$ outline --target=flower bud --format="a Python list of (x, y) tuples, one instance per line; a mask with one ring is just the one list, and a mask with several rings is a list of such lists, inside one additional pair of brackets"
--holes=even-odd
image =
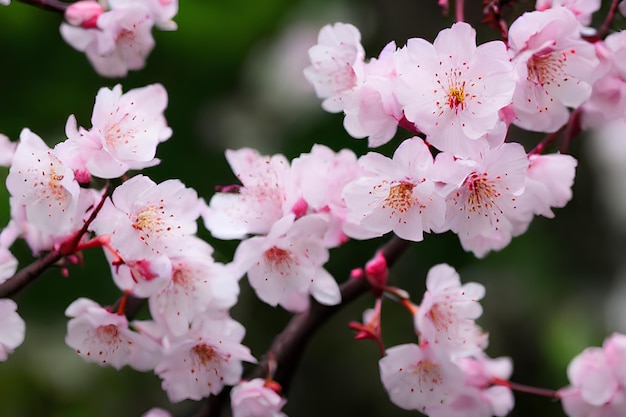
[(95, 28), (98, 18), (104, 11), (102, 6), (98, 2), (89, 0), (79, 1), (70, 5), (65, 12), (65, 18), (68, 23), (75, 26), (81, 26), (84, 28)]

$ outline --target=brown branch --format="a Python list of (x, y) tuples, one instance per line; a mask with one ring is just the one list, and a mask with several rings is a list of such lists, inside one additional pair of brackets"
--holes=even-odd
[(21, 269), (12, 277), (0, 285), (0, 298), (10, 297), (13, 296), (42, 275), (44, 271), (66, 256), (73, 254), (76, 250), (83, 236), (87, 231), (89, 226), (95, 219), (111, 190), (109, 183), (105, 187), (101, 198), (98, 204), (92, 211), (89, 217), (85, 222), (79, 231), (69, 238), (56, 249), (52, 250), (25, 267)]
[(618, 0), (612, 0), (611, 4), (609, 9), (605, 20), (602, 25), (598, 31), (597, 36), (600, 39), (604, 39), (608, 34), (616, 14), (619, 2)]
[(26, 4), (43, 9), (43, 10), (61, 13), (64, 13), (65, 11), (73, 2), (65, 2), (57, 0), (17, 0)]
[[(271, 352), (276, 365), (276, 370), (273, 379), (280, 384), (284, 392), (287, 391), (296, 368), (310, 340), (318, 328), (337, 312), (356, 299), (369, 291), (371, 287), (365, 278), (351, 278), (340, 286), (342, 300), (340, 304), (333, 306), (322, 305), (313, 300), (308, 310), (294, 316), (281, 333), (277, 335), (268, 351), (262, 360), (247, 377), (247, 379), (267, 377), (268, 372), (268, 353)], [(210, 396), (195, 417), (217, 417), (221, 415), (224, 408), (228, 405), (230, 388), (225, 388), (218, 396)], [(409, 246), (410, 243), (395, 236), (379, 249), (385, 258), (390, 268)]]
[(55, 250), (48, 253), (20, 270), (12, 277), (1, 285), (0, 286), (0, 298), (10, 297), (16, 294), (25, 287), (34, 281), (43, 274), (43, 272), (62, 258), (62, 256), (59, 251)]

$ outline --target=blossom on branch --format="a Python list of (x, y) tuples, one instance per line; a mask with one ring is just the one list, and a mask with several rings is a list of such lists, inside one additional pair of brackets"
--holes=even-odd
[(67, 330), (66, 343), (75, 350), (85, 360), (95, 362), (103, 366), (110, 366), (118, 370), (124, 366), (129, 365), (138, 370), (145, 370), (153, 368), (157, 358), (158, 344), (149, 338), (131, 330), (125, 315), (111, 312), (89, 299), (81, 298), (72, 303), (66, 310), (66, 315), (71, 318), (68, 323)]
[(93, 125), (91, 129), (78, 128), (74, 115), (69, 117), (66, 126), (66, 134), (69, 139), (58, 146), (62, 148), (68, 147), (68, 153), (75, 153), (74, 169), (82, 172), (86, 171), (91, 175), (107, 179), (120, 177), (131, 169), (139, 170), (158, 164), (159, 160), (155, 158), (157, 145), (170, 137), (172, 133), (163, 114), (168, 102), (167, 93), (161, 84), (156, 84), (134, 89), (122, 94), (122, 87), (118, 84), (113, 89), (101, 88), (96, 97), (91, 120)]
[(504, 43), (500, 41), (492, 41), (476, 47), (476, 31), (467, 23), (456, 23), (449, 29), (442, 30), (432, 44), (423, 39), (415, 38), (409, 39), (406, 46), (398, 51), (396, 66), (398, 84), (396, 93), (407, 119), (428, 136), (428, 141), (439, 150), (451, 152), (459, 156), (466, 156), (479, 140), (494, 146), (503, 141), (504, 135), (488, 136), (501, 129), (502, 122), (499, 112), (511, 103), (515, 86), (514, 74)]
[(177, 402), (187, 399), (199, 400), (211, 394), (219, 394), (225, 385), (234, 385), (239, 382), (243, 369), (241, 361), (256, 362), (255, 358), (251, 355), (249, 349), (240, 343), (244, 336), (245, 330), (241, 324), (227, 316), (216, 315), (200, 317), (193, 322), (189, 330), (185, 335), (178, 337), (165, 337), (163, 343), (163, 356), (155, 368), (155, 373), (161, 377), (163, 389), (167, 392), (170, 401)]
[[(423, 240), (423, 232), (429, 232), (433, 229), (441, 229), (445, 218), (445, 201), (433, 179), (433, 158), (428, 148), (420, 138), (414, 137), (403, 142), (396, 150), (392, 160), (380, 154), (371, 152), (359, 158), (359, 164), (362, 174), (344, 187), (343, 196), (349, 209), (348, 224), (345, 230), (347, 234), (356, 238), (369, 238), (379, 236), (391, 231), (401, 238), (417, 242)], [(350, 227), (352, 223), (359, 226)]]
[(596, 71), (599, 63), (594, 46), (580, 37), (581, 25), (571, 11), (563, 7), (557, 7), (543, 11), (527, 12), (514, 21), (509, 30), (509, 51), (517, 76), (517, 83), (513, 100), (513, 109), (516, 116), (513, 123), (521, 128), (533, 131), (554, 132), (563, 126), (569, 118), (569, 107), (578, 107), (591, 96), (591, 85), (598, 75)]
[(242, 242), (238, 247), (234, 256), (233, 266), (242, 274), (247, 273), (250, 284), (260, 299), (271, 306), (280, 305), (289, 311), (298, 312), (306, 310), (309, 305), (309, 295), (313, 296), (320, 303), (326, 305), (336, 305), (342, 300), (337, 282), (323, 267), (329, 256), (322, 239), (328, 221), (321, 215), (309, 215), (294, 221), (294, 215), (288, 215), (275, 223), (267, 237), (253, 237)]
[(231, 404), (233, 417), (288, 417), (280, 411), (287, 401), (283, 398), (272, 387), (268, 386), (265, 380), (260, 378), (256, 378), (249, 381), (242, 381), (231, 389)]

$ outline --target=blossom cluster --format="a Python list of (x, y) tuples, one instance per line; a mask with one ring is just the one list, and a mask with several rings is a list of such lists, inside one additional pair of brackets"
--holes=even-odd
[(431, 268), (427, 275), (426, 284), (427, 289), (414, 317), (415, 329), (419, 337), (419, 344), (405, 344), (388, 348), (385, 355), (379, 362), (382, 382), (392, 402), (403, 409), (416, 410), (430, 416), (473, 416), (477, 417), (504, 416), (513, 408), (514, 399), (510, 387), (495, 383), (507, 381), (512, 372), (512, 361), (508, 358), (491, 359), (483, 352), (487, 345), (487, 335), (474, 322), (482, 313), (482, 308), (478, 302), (485, 295), (485, 288), (479, 283), (461, 284), (459, 274), (448, 264), (439, 264)]
[[(570, 107), (577, 107), (589, 99), (595, 70), (599, 65), (594, 46), (579, 37), (580, 24), (569, 10), (560, 7), (525, 14), (511, 26), (508, 48), (499, 40), (476, 46), (476, 31), (466, 23), (458, 23), (440, 32), (432, 44), (423, 39), (410, 39), (403, 48), (388, 44), (378, 58), (365, 62), (358, 30), (352, 25), (340, 23), (322, 28), (317, 44), (309, 50), (312, 63), (304, 72), (324, 100), (322, 106), (331, 112), (344, 111), (346, 131), (356, 137), (368, 137), (370, 146), (382, 145), (394, 137), (399, 125), (424, 135), (424, 140), (413, 138), (401, 143), (392, 159), (373, 152), (359, 158), (360, 175), (343, 189), (350, 223), (359, 227), (345, 229), (346, 234), (355, 238), (370, 238), (392, 231), (404, 239), (421, 242), (424, 232), (442, 232), (451, 230), (459, 236), (462, 246), (480, 257), (506, 246), (513, 237), (525, 232), (534, 215), (554, 216), (550, 207), (563, 207), (570, 199), (576, 161), (570, 156), (561, 154), (545, 155), (526, 153), (521, 145), (505, 141), (508, 125), (512, 123), (527, 129), (554, 132), (568, 121)], [(551, 22), (561, 29), (557, 34), (548, 30)]]
[[(9, 248), (23, 238), (35, 256), (56, 254), (62, 267), (79, 261), (82, 249), (102, 247), (121, 297), (112, 307), (83, 297), (69, 304), (66, 343), (86, 360), (117, 369), (128, 366), (141, 371), (154, 370), (171, 401), (198, 400), (230, 387), (233, 416), (286, 416), (281, 410), (286, 402), (269, 369), (266, 379), (242, 380), (243, 362), (257, 362), (249, 348), (242, 344), (246, 328), (229, 315), (239, 296), (239, 280), (245, 275), (260, 301), (296, 313), (307, 311), (313, 301), (330, 307), (342, 303), (340, 285), (325, 268), (331, 250), (353, 239), (373, 239), (391, 232), (402, 239), (420, 243), (426, 233), (456, 233), (463, 248), (480, 258), (507, 246), (513, 238), (525, 232), (535, 215), (550, 217), (571, 199), (577, 160), (563, 153), (543, 154), (544, 143), (530, 151), (509, 139), (509, 127), (554, 134), (565, 128), (592, 127), (626, 116), (625, 30), (597, 40), (587, 36), (592, 14), (600, 8), (597, 0), (538, 0), (535, 11), (524, 13), (509, 26), (507, 43), (497, 40), (477, 45), (475, 28), (461, 21), (441, 31), (433, 42), (413, 37), (401, 48), (391, 41), (376, 58), (366, 60), (358, 28), (342, 22), (324, 27), (309, 54), (312, 64), (303, 71), (327, 111), (344, 114), (344, 127), (353, 138), (368, 138), (369, 147), (378, 147), (398, 136), (398, 126), (411, 132), (390, 157), (374, 151), (359, 157), (350, 150), (335, 151), (321, 144), (290, 161), (283, 154), (263, 155), (250, 148), (226, 151), (226, 158), (239, 183), (221, 186), (208, 203), (176, 178), (157, 183), (138, 171), (158, 164), (157, 147), (173, 135), (164, 115), (169, 100), (165, 88), (158, 83), (123, 93), (121, 85), (98, 91), (88, 129), (70, 115), (65, 126), (66, 139), (52, 147), (26, 127), (16, 143), (0, 134), (0, 165), (10, 167), (6, 183), (10, 196), (11, 220), (0, 233), (0, 284), (14, 276), (19, 265)], [(475, 322), (482, 313), (483, 286), (477, 283), (462, 284), (454, 267), (439, 263), (428, 272), (425, 294), (419, 306), (410, 305), (418, 342), (389, 347), (379, 363), (382, 382), (393, 404), (433, 416), (504, 416), (514, 407), (510, 384), (512, 361), (507, 358), (492, 359), (485, 353), (488, 337)], [(142, 67), (153, 46), (152, 27), (174, 31), (177, 0), (109, 0), (105, 3), (87, 0), (68, 6), (60, 34), (76, 49), (84, 51), (98, 73), (115, 78)], [(567, 369), (572, 385), (558, 392), (567, 413), (573, 417), (622, 415), (625, 388), (626, 337), (615, 334), (600, 348), (586, 349)], [(25, 326), (12, 299), (0, 299), (0, 362), (24, 340)], [(211, 245), (197, 236), (199, 222), (217, 239), (241, 239), (230, 264), (215, 262)], [(134, 321), (125, 314), (135, 300), (146, 300), (151, 319)], [(363, 335), (380, 332), (380, 309), (366, 312)], [(379, 283), (372, 284), (379, 303), (386, 291), (386, 264)], [(144, 415), (163, 416), (169, 413), (155, 408)]]
[(110, 0), (106, 1), (83, 0), (70, 4), (65, 13), (66, 22), (61, 24), (60, 31), (64, 40), (78, 51), (84, 52), (96, 71), (101, 75), (107, 77), (124, 77), (129, 70), (138, 70), (143, 68), (147, 57), (154, 47), (155, 43), (152, 34), (153, 25), (162, 30), (177, 30), (177, 24), (171, 20), (178, 13), (178, 0)]
[[(159, 163), (155, 157), (157, 145), (170, 137), (172, 133), (163, 115), (168, 99), (165, 89), (159, 83), (123, 93), (121, 86), (100, 89), (96, 97), (90, 128), (78, 127), (74, 116), (69, 117), (66, 126), (67, 139), (51, 148), (38, 136), (28, 129), (23, 129), (18, 144), (3, 144), (10, 152), (7, 185), (10, 193), (11, 221), (2, 231), (2, 279), (8, 279), (15, 271), (17, 263), (8, 249), (17, 238), (24, 238), (35, 255), (54, 250), (71, 262), (80, 251), (92, 247), (103, 247), (110, 263), (113, 280), (124, 294), (117, 306), (103, 307), (90, 299), (80, 298), (67, 307), (68, 322), (66, 343), (87, 360), (118, 369), (127, 365), (139, 370), (153, 370), (163, 379), (163, 387), (173, 402), (189, 398), (196, 399), (220, 392), (225, 384), (234, 385), (240, 381), (243, 361), (256, 362), (248, 348), (241, 344), (245, 331), (244, 327), (230, 317), (229, 310), (236, 302), (239, 290), (238, 280), (230, 268), (213, 260), (211, 245), (195, 236), (202, 203), (196, 192), (173, 178), (158, 184), (141, 174), (130, 177), (113, 190), (93, 188), (94, 179), (113, 179), (126, 176), (129, 170), (139, 170)], [(24, 324), (15, 314), (15, 302), (2, 300), (6, 312), (0, 334), (4, 357), (23, 340)], [(147, 299), (152, 321), (129, 321), (124, 313), (129, 297)]]

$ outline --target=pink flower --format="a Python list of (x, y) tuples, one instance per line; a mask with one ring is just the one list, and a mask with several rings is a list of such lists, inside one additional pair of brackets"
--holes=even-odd
[(124, 77), (129, 70), (138, 70), (144, 67), (147, 56), (155, 46), (151, 31), (154, 24), (154, 17), (147, 7), (135, 1), (126, 7), (112, 10), (103, 13), (98, 16), (95, 28), (84, 28), (63, 23), (60, 29), (62, 38), (74, 48), (85, 53), (96, 71), (101, 75), (107, 77)]
[(297, 198), (302, 200), (307, 206), (306, 213), (327, 213), (329, 221), (328, 231), (324, 237), (326, 247), (335, 247), (345, 242), (346, 238), (342, 230), (343, 225), (346, 221), (348, 210), (342, 196), (342, 191), (345, 185), (356, 177), (359, 172), (356, 155), (351, 150), (343, 149), (336, 153), (325, 145), (315, 144), (309, 153), (305, 153), (294, 159), (291, 164), (290, 183), (290, 189), (287, 206), (293, 205), (292, 201)]
[(411, 344), (400, 345), (387, 349), (386, 356), (379, 360), (380, 375), (383, 384), (392, 402), (396, 405), (407, 410), (417, 410), (428, 415), (430, 410), (438, 407), (456, 397), (463, 386), (463, 371), (446, 356), (446, 352), (427, 343), (421, 345)]
[(447, 207), (445, 227), (457, 234), (464, 249), (472, 252), (479, 257), (483, 257), (491, 250), (498, 250), (507, 246), (515, 232), (518, 222), (523, 221), (525, 211), (518, 206), (518, 200), (525, 189), (526, 175), (528, 160), (524, 147), (516, 143), (504, 143), (498, 147), (491, 149), (484, 145), (482, 152), (477, 152), (475, 159), (457, 159), (448, 154), (439, 154), (435, 164), (441, 174), (440, 179), (447, 183), (450, 191), (447, 198)]
[(223, 389), (224, 385), (234, 385), (239, 382), (243, 368), (241, 361), (256, 362), (248, 348), (240, 344), (246, 331), (243, 326), (229, 317), (219, 317), (205, 316), (194, 321), (186, 335), (171, 339), (166, 337), (163, 342), (164, 346), (164, 355), (155, 368), (155, 373), (162, 378), (162, 388), (166, 391), (170, 401), (177, 402), (187, 399), (198, 400), (211, 394), (217, 394)]
[(286, 309), (295, 312), (303, 311), (309, 306), (309, 293), (321, 304), (330, 305), (338, 304), (341, 300), (338, 284), (335, 280), (323, 267), (329, 256), (322, 240), (327, 223), (323, 216), (311, 214), (294, 221), (294, 215), (288, 215), (276, 222), (267, 237), (254, 237), (242, 242), (236, 250), (233, 263), (242, 276), (246, 271), (249, 281), (259, 298), (266, 303), (273, 306), (280, 305)]
[(196, 316), (210, 309), (215, 311), (228, 309), (236, 303), (239, 291), (238, 280), (230, 268), (213, 261), (212, 248), (202, 240), (195, 238), (189, 238), (184, 252), (171, 258), (171, 277), (167, 280), (167, 284), (149, 298), (149, 306), (152, 317), (172, 334), (178, 336), (187, 332), (190, 324)]
[[(486, 141), (486, 136), (500, 127), (501, 121), (498, 112), (511, 103), (515, 84), (512, 68), (504, 43), (496, 40), (476, 47), (476, 31), (467, 23), (456, 23), (450, 28), (440, 32), (433, 44), (421, 39), (409, 39), (406, 46), (397, 53), (396, 67), (398, 82), (396, 93), (407, 119), (428, 136), (429, 143), (441, 150), (464, 156), (475, 146), (477, 140)], [(498, 135), (498, 144), (504, 138)]]
[(563, 154), (549, 154), (545, 155), (533, 155), (529, 156), (529, 165), (527, 173), (526, 189), (520, 200), (528, 200), (526, 207), (532, 211), (529, 215), (535, 214), (550, 218), (554, 218), (553, 207), (560, 208), (564, 207), (572, 198), (572, 190), (577, 162), (572, 156)]
[(565, 411), (569, 417), (621, 417), (626, 416), (626, 335), (614, 334), (605, 341), (602, 348), (592, 347), (586, 349), (572, 360), (568, 367), (567, 372), (571, 385), (560, 390), (559, 394)]
[(501, 417), (505, 416), (513, 409), (514, 399), (511, 389), (505, 386), (494, 385), (493, 381), (494, 377), (503, 380), (508, 380), (512, 372), (512, 364), (509, 358), (490, 359), (484, 355), (480, 355), (476, 358), (470, 357), (462, 358), (458, 361), (458, 365), (465, 375), (465, 386), (455, 398), (430, 410), (429, 417), (487, 417), (496, 416)]
[(144, 175), (137, 175), (116, 188), (111, 198), (106, 201), (91, 227), (99, 235), (111, 235), (111, 246), (117, 249), (124, 260), (148, 259), (152, 256), (163, 255), (169, 256), (185, 252), (185, 237), (195, 234), (197, 227), (196, 221), (199, 216), (199, 204), (197, 194), (193, 189), (187, 188), (178, 180), (167, 180), (158, 185)]
[(91, 121), (93, 126), (90, 130), (77, 129), (75, 117), (71, 115), (66, 124), (67, 143), (59, 146), (70, 146), (76, 149), (80, 156), (82, 165), (93, 175), (102, 178), (113, 178), (120, 177), (130, 169), (138, 170), (155, 165), (160, 161), (155, 156), (157, 145), (170, 137), (172, 133), (163, 115), (168, 99), (166, 90), (159, 84), (155, 84), (131, 90), (124, 94), (119, 83), (111, 90), (107, 88), (100, 89), (96, 97)]
[(384, 234), (392, 231), (401, 238), (414, 241), (422, 241), (424, 232), (441, 228), (445, 217), (445, 202), (431, 178), (433, 167), (433, 158), (428, 148), (420, 138), (416, 137), (405, 141), (397, 148), (392, 159), (373, 152), (359, 158), (359, 164), (363, 174), (345, 186), (343, 196), (350, 211), (348, 219), (360, 227), (346, 229), (346, 233), (357, 238), (367, 238)]
[(440, 264), (432, 267), (428, 273), (426, 281), (427, 288), (415, 319), (416, 327), (420, 335), (420, 340), (426, 340), (435, 345), (440, 345), (445, 348), (453, 355), (459, 355), (474, 354), (482, 351), (487, 346), (487, 337), (474, 322), (482, 313), (482, 308), (478, 301), (485, 295), (485, 288), (481, 284), (473, 283), (461, 284), (459, 275), (453, 268), (446, 264)]
[(518, 79), (513, 100), (513, 108), (517, 116), (513, 123), (527, 130), (546, 132), (554, 132), (565, 124), (569, 117), (568, 107), (578, 107), (590, 97), (592, 84), (598, 74), (594, 74), (599, 64), (593, 45), (580, 38), (581, 25), (571, 11), (563, 7), (558, 7), (542, 11), (525, 13), (513, 22), (509, 30), (509, 43), (510, 53)]
[(178, 11), (178, 0), (108, 0), (111, 9), (120, 9), (132, 4), (140, 5), (147, 8), (151, 13), (157, 28), (166, 31), (172, 31), (177, 29), (177, 24), (171, 20), (175, 17)]
[(97, 192), (90, 189), (81, 189), (71, 169), (55, 150), (50, 149), (41, 138), (28, 129), (24, 129), (20, 135), (20, 140), (12, 159), (12, 163), (6, 182), (7, 188), (11, 194), (11, 227), (20, 230), (16, 233), (25, 238), (34, 253), (51, 249), (80, 229), (97, 198)]
[(601, 77), (598, 77), (593, 85), (591, 96), (587, 102), (583, 104), (583, 124), (587, 127), (599, 127), (605, 125), (607, 121), (622, 119), (626, 120), (626, 30), (609, 34), (604, 41), (596, 43), (596, 49), (602, 61)]
[(288, 210), (284, 207), (287, 197), (287, 188), (290, 166), (286, 158), (282, 155), (262, 156), (256, 151), (248, 148), (244, 148), (236, 151), (226, 150), (226, 157), (233, 171), (244, 186), (234, 186), (232, 192), (219, 192), (212, 197), (209, 203), (209, 209), (202, 214), (205, 225), (212, 235), (221, 239), (241, 238), (247, 234), (259, 234), (268, 233), (272, 226)]
[(351, 24), (336, 23), (323, 27), (320, 31), (317, 44), (309, 49), (309, 55), (312, 65), (304, 69), (304, 75), (314, 87), (318, 97), (324, 99), (322, 106), (328, 112), (341, 112), (344, 108), (343, 95), (359, 84), (365, 54), (360, 41), (361, 36), (359, 30)]
[(12, 299), (0, 299), (0, 361), (6, 361), (8, 357), (17, 347), (23, 343), (25, 335), (25, 324), (23, 320), (16, 311), (17, 309), (17, 305)]
[(118, 370), (128, 364), (138, 370), (152, 369), (153, 364), (145, 358), (158, 349), (158, 345), (148, 338), (143, 337), (138, 333), (129, 329), (128, 322), (125, 316), (108, 311), (91, 300), (80, 298), (67, 307), (65, 314), (72, 319), (68, 321), (66, 341), (67, 345), (73, 348), (85, 360), (98, 363), (102, 366), (111, 366)]
[(248, 381), (244, 381), (234, 386), (231, 392), (231, 404), (233, 417), (286, 417), (286, 415), (280, 411), (287, 401), (279, 395), (276, 391), (266, 386), (265, 380), (258, 378)]
[(565, 7), (571, 11), (582, 25), (589, 25), (591, 22), (592, 14), (600, 9), (601, 4), (601, 0), (537, 0), (536, 5), (536, 10), (541, 11), (551, 8), (558, 7)]
[(356, 138), (368, 137), (368, 147), (377, 147), (386, 143), (393, 138), (397, 131), (398, 122), (403, 118), (403, 111), (396, 97), (395, 84), (396, 70), (395, 66), (396, 48), (395, 43), (391, 42), (381, 52), (378, 59), (373, 59), (364, 65), (363, 81), (343, 98), (344, 111), (345, 115), (344, 126), (347, 132), (352, 136)]

